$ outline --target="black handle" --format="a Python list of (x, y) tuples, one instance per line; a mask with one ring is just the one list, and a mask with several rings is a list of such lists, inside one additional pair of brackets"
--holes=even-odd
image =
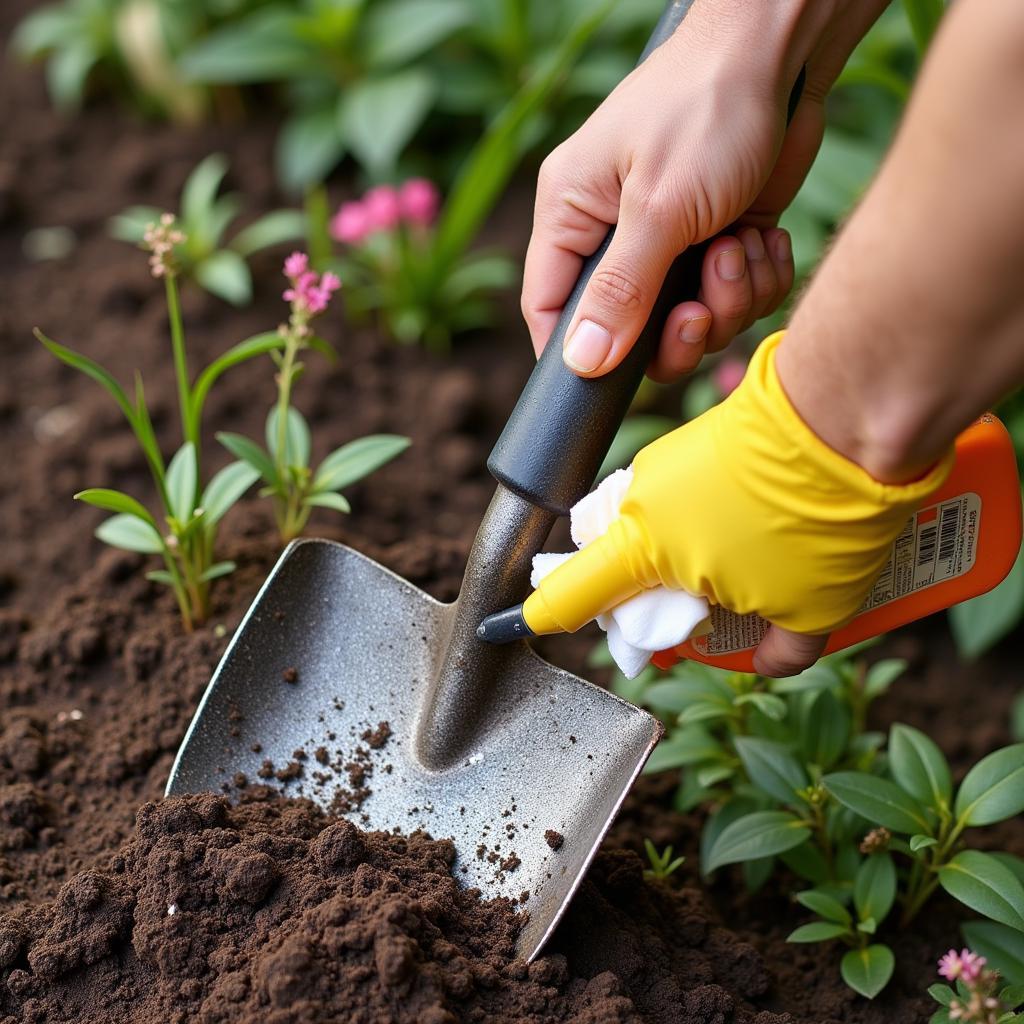
[[(533, 504), (560, 515), (567, 515), (574, 504), (588, 492), (658, 345), (663, 323), (671, 308), (686, 297), (698, 295), (705, 244), (690, 247), (672, 264), (648, 322), (634, 346), (615, 370), (597, 379), (582, 379), (565, 366), (561, 357), (565, 335), (589, 280), (614, 237), (613, 226), (596, 252), (586, 262), (553, 332), (488, 460), (488, 469), (498, 481)], [(689, 10), (694, 0), (670, 0), (640, 57), (640, 62), (672, 35)], [(791, 117), (804, 83), (802, 71), (790, 96), (789, 113)]]

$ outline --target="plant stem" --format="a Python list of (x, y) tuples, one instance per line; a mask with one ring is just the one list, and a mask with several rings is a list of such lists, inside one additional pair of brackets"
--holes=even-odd
[(179, 295), (174, 275), (169, 273), (164, 276), (169, 318), (183, 436), (185, 441), (190, 441), (195, 445), (198, 457), (199, 440), (197, 427), (191, 414), (191, 388), (185, 348), (183, 324), (181, 315)]

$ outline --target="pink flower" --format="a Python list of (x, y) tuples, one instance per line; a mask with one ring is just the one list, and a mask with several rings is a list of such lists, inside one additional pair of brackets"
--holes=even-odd
[(302, 252), (296, 251), (291, 254), (285, 261), (283, 271), (286, 277), (293, 279), (297, 278), (308, 270), (309, 259), (308, 255)]
[(958, 954), (955, 949), (950, 949), (939, 961), (938, 973), (948, 981), (953, 982), (959, 979), (970, 985), (978, 980), (987, 962), (985, 958), (965, 948)]
[(440, 193), (436, 186), (429, 180), (422, 178), (412, 178), (403, 183), (398, 192), (399, 204), (402, 216), (411, 223), (425, 227), (433, 223), (440, 205)]
[(711, 370), (711, 378), (713, 383), (723, 397), (727, 396), (738, 387), (745, 374), (747, 364), (741, 359), (731, 357), (722, 360)]
[(322, 276), (308, 269), (308, 258), (306, 254), (296, 252), (289, 257), (285, 264), (284, 272), (291, 282), (292, 286), (283, 292), (283, 298), (292, 305), (293, 324), (296, 316), (308, 317), (317, 315), (325, 311), (329, 303), (331, 295), (341, 287), (341, 281), (335, 273), (325, 272)]
[(370, 189), (364, 196), (362, 202), (366, 210), (371, 231), (382, 230), (390, 230), (398, 225), (402, 213), (397, 190), (390, 186), (383, 185)]
[(374, 229), (367, 206), (363, 203), (356, 201), (351, 201), (342, 204), (332, 220), (330, 226), (330, 233), (335, 240), (348, 244), (357, 244), (363, 241)]

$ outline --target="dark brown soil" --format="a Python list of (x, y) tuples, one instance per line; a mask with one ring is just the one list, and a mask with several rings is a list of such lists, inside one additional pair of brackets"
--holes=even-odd
[[(699, 819), (671, 812), (671, 778), (639, 785), (545, 956), (528, 968), (510, 957), (518, 918), (511, 903), (484, 903), (452, 882), (447, 842), (364, 833), (300, 800), (280, 800), (252, 779), (238, 781), (241, 807), (212, 796), (158, 802), (173, 756), (222, 648), (279, 551), (266, 505), (248, 499), (224, 521), (224, 552), (240, 569), (216, 589), (211, 623), (185, 637), (168, 596), (141, 578), (142, 558), (105, 549), (90, 535), (101, 514), (71, 502), (75, 490), (103, 484), (151, 498), (145, 467), (114, 406), (93, 384), (55, 362), (30, 336), (33, 325), (107, 363), (124, 380), (141, 367), (162, 445), (172, 448), (177, 428), (163, 301), (138, 252), (105, 237), (104, 220), (133, 202), (171, 205), (190, 167), (214, 148), (231, 156), (231, 180), (253, 214), (279, 204), (269, 171), (272, 131), (258, 120), (189, 132), (140, 122), (100, 101), (71, 123), (51, 114), (37, 75), (8, 62), (0, 73), (0, 256), (4, 268), (0, 314), (0, 715), (0, 1022), (408, 1022), (740, 1024), (912, 1024), (925, 1018), (935, 958), (957, 940), (958, 912), (940, 900), (915, 933), (898, 938), (898, 976), (874, 1004), (855, 997), (838, 982), (836, 951), (786, 945), (783, 938), (804, 916), (778, 888), (748, 898), (729, 876), (707, 891), (695, 874)], [(530, 365), (529, 349), (510, 302), (508, 328), (466, 344), (449, 360), (380, 343), (370, 332), (344, 332), (337, 312), (323, 327), (340, 351), (336, 365), (312, 356), (296, 400), (313, 424), (315, 456), (365, 432), (394, 430), (413, 437), (411, 451), (350, 492), (353, 515), (319, 514), (310, 530), (344, 540), (444, 599), (456, 594), (469, 542), (493, 489), (483, 461)], [(901, 719), (929, 730), (961, 769), (1006, 739), (1007, 708), (1019, 685), (1010, 647), (975, 668), (958, 668), (943, 633), (932, 628), (896, 640), (914, 659), (913, 673), (876, 710), (877, 725)], [(280, 319), (278, 253), (255, 262), (259, 299), (241, 313), (195, 292), (185, 293), (190, 349), (195, 365)], [(222, 461), (211, 431), (227, 428), (258, 437), (274, 391), (270, 365), (262, 361), (232, 370), (207, 404), (210, 463)], [(72, 229), (77, 245), (63, 261), (30, 263), (21, 248), (27, 231), (60, 225)], [(645, 882), (638, 855), (645, 835), (688, 856), (669, 884)], [(521, 248), (526, 220), (521, 193), (495, 218), (494, 234)], [(548, 648), (568, 667), (581, 669), (587, 640)], [(1014, 821), (991, 839), (1024, 853), (1024, 830)], [(6, 35), (26, 0), (13, 0), (0, 10), (0, 34)], [(387, 722), (367, 735), (366, 743), (387, 743)]]

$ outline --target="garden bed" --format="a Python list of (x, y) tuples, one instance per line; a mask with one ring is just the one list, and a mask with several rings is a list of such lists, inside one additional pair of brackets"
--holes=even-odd
[[(898, 970), (883, 995), (869, 1003), (841, 984), (835, 950), (784, 943), (803, 914), (775, 887), (748, 898), (729, 870), (708, 891), (697, 875), (698, 818), (670, 812), (671, 778), (639, 785), (552, 944), (531, 968), (511, 960), (517, 909), (460, 892), (451, 880), (448, 843), (365, 834), (329, 820), (309, 804), (251, 787), (237, 810), (217, 796), (158, 802), (175, 752), (223, 646), (280, 550), (265, 502), (245, 501), (225, 520), (224, 552), (240, 569), (215, 589), (212, 621), (189, 637), (182, 634), (170, 595), (141, 579), (139, 556), (107, 550), (90, 535), (101, 514), (70, 502), (74, 491), (103, 482), (149, 497), (147, 468), (107, 396), (52, 358), (30, 335), (36, 324), (101, 360), (123, 379), (142, 369), (158, 435), (169, 449), (176, 417), (164, 304), (138, 253), (106, 236), (105, 219), (133, 203), (172, 204), (189, 169), (214, 148), (230, 156), (233, 181), (253, 213), (279, 205), (270, 170), (271, 126), (255, 122), (192, 132), (141, 123), (107, 105), (88, 110), (71, 124), (52, 115), (37, 75), (7, 63), (0, 78), (0, 254), (6, 271), (0, 319), (0, 416), (5, 444), (0, 469), (0, 937), (0, 1021), (326, 1021), (657, 1022), (661, 1024), (908, 1024), (926, 1019), (936, 958), (957, 940), (960, 911), (943, 896), (896, 945)], [(532, 360), (512, 301), (502, 329), (458, 348), (450, 359), (383, 343), (369, 331), (343, 333), (337, 314), (322, 328), (340, 351), (336, 365), (319, 365), (300, 382), (297, 401), (311, 421), (318, 456), (355, 437), (378, 430), (408, 434), (412, 450), (349, 492), (353, 514), (319, 513), (309, 531), (343, 540), (444, 599), (455, 597), (472, 535), (494, 488), (483, 464)], [(1009, 706), (1020, 685), (1009, 644), (976, 667), (958, 667), (939, 622), (890, 640), (912, 669), (872, 711), (878, 726), (901, 720), (929, 732), (961, 770), (1008, 739)], [(254, 264), (258, 300), (242, 312), (185, 288), (190, 347), (203, 360), (282, 318), (276, 254)], [(274, 391), (265, 363), (251, 362), (230, 371), (207, 405), (207, 426), (257, 436)], [(75, 248), (59, 261), (28, 262), (22, 248), (27, 231), (58, 226), (74, 232)], [(688, 855), (669, 882), (647, 882), (637, 853), (645, 836)], [(490, 229), (521, 253), (528, 189), (519, 190)], [(1024, 829), (1018, 819), (990, 831), (1001, 848), (1024, 855)], [(580, 671), (589, 640), (550, 645), (549, 654)], [(12, 3), (0, 15), (4, 36), (24, 4)]]

